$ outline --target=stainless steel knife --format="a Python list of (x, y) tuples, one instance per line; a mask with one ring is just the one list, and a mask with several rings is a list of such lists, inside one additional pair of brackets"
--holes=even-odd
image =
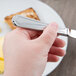
[[(40, 31), (44, 31), (43, 30), (48, 24), (41, 22), (37, 20), (26, 17), (24, 17), (20, 15), (17, 15), (13, 17), (12, 20), (12, 21), (14, 25), (19, 27), (31, 29)], [(76, 30), (75, 30), (68, 28), (60, 28), (57, 33), (60, 35), (66, 36), (69, 37), (76, 38)]]

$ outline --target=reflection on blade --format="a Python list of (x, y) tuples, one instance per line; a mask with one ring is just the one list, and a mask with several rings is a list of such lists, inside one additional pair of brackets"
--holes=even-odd
[(75, 38), (76, 38), (76, 30), (71, 30), (73, 29), (69, 30), (69, 36)]
[[(34, 30), (43, 31), (47, 24), (45, 23), (43, 23), (39, 21), (29, 18), (21, 16), (22, 15), (17, 15), (13, 17), (12, 20), (13, 24), (16, 26), (20, 27)], [(69, 36), (73, 38), (76, 38), (76, 30), (74, 30), (67, 28), (60, 28), (57, 33), (60, 35), (67, 36)]]

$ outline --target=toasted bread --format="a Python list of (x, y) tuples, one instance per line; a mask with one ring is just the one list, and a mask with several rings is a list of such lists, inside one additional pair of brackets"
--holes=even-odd
[(13, 25), (12, 21), (11, 21), (13, 16), (17, 15), (21, 15), (25, 17), (34, 18), (32, 19), (40, 20), (33, 8), (29, 8), (29, 9), (24, 10), (20, 12), (13, 14), (9, 16), (6, 16), (5, 18), (5, 22), (9, 25), (11, 29), (15, 29), (17, 27)]

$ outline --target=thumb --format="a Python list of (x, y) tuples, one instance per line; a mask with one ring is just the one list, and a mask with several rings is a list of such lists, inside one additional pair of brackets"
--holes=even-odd
[(40, 42), (41, 43), (46, 46), (49, 46), (49, 49), (51, 47), (55, 40), (57, 35), (58, 26), (55, 22), (50, 24), (44, 29), (44, 30), (42, 34), (39, 38)]

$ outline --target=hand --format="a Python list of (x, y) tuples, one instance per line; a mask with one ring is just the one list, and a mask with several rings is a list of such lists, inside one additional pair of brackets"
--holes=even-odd
[(65, 43), (64, 41), (58, 38), (55, 37), (57, 37), (57, 33), (58, 25), (55, 23), (51, 23), (53, 24), (49, 24), (44, 30), (43, 33), (38, 31), (39, 32), (35, 31), (26, 29), (18, 28), (11, 32), (6, 35), (4, 42), (3, 50), (4, 52), (5, 65), (5, 69), (4, 76), (41, 76), (45, 68), (47, 61), (53, 62), (57, 62), (59, 59), (58, 55), (59, 56), (63, 56), (65, 55), (65, 51), (60, 48), (63, 47), (64, 47)]

